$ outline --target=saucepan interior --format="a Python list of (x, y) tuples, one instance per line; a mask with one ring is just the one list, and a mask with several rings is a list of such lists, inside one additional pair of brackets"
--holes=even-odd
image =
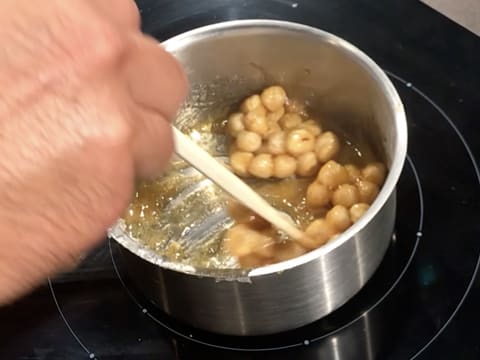
[[(189, 96), (174, 124), (185, 132), (191, 133), (198, 123), (207, 119), (221, 119), (247, 96), (273, 84), (283, 85), (290, 97), (304, 101), (318, 117), (329, 119), (328, 126), (340, 133), (345, 133), (353, 140), (367, 143), (388, 166), (388, 176), (375, 201), (365, 215), (336, 239), (319, 248), (297, 258), (251, 270), (233, 269), (226, 264), (217, 268), (205, 268), (168, 260), (125, 232), (125, 224), (120, 221), (110, 230), (110, 235), (131, 252), (151, 263), (174, 271), (219, 279), (242, 279), (277, 273), (307, 263), (336, 251), (347, 242), (354, 240), (356, 234), (367, 226), (392, 196), (406, 157), (407, 133), (404, 111), (400, 98), (385, 74), (369, 57), (352, 45), (335, 36), (317, 29), (287, 22), (267, 20), (239, 20), (208, 26), (185, 33), (168, 40), (162, 45), (184, 65), (191, 87)], [(204, 219), (186, 241), (190, 242), (192, 250), (201, 245), (202, 241), (219, 230), (218, 225), (225, 226), (226, 213), (212, 211), (212, 204), (216, 203), (215, 192), (207, 192), (208, 196), (200, 201), (204, 208), (198, 207), (192, 214)], [(226, 156), (225, 136), (197, 133), (197, 140), (216, 157)], [(210, 182), (199, 186), (214, 187)], [(179, 204), (183, 203), (181, 199), (175, 200)], [(181, 233), (171, 235), (181, 237)]]

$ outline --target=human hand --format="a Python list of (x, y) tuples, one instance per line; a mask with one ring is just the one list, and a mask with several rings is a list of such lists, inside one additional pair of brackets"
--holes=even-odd
[(2, 157), (0, 164), (0, 305), (13, 300), (29, 291), (50, 275), (69, 268), (78, 261), (78, 257), (104, 238), (106, 229), (122, 214), (130, 200), (135, 179), (156, 176), (168, 162), (174, 146), (169, 123), (186, 95), (187, 87), (186, 79), (179, 64), (152, 39), (142, 34), (139, 28), (139, 14), (133, 0), (52, 0), (33, 3), (29, 0), (2, 0), (0, 4), (0, 151)]

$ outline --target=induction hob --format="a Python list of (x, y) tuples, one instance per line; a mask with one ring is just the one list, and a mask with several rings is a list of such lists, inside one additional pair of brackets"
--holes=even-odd
[(249, 18), (267, 18), (294, 21), (326, 30), (346, 39), (364, 51), (383, 68), (397, 89), (405, 105), (409, 129), (408, 156), (397, 189), (397, 222), (390, 247), (381, 265), (367, 285), (349, 302), (327, 317), (299, 329), (274, 335), (254, 337), (233, 337), (202, 332), (177, 323), (161, 313), (131, 287), (127, 278), (123, 276), (116, 242), (107, 240), (92, 252), (76, 270), (49, 280), (44, 286), (10, 306), (0, 309), (0, 359), (62, 359), (197, 359), (203, 356), (216, 359), (388, 359), (480, 359), (480, 340), (476, 331), (480, 318), (477, 306), (480, 302), (480, 279), (478, 273), (480, 257), (480, 173), (475, 158), (480, 158), (480, 110), (480, 72), (476, 66), (480, 55), (480, 39), (471, 33), (419, 2), (412, 0), (381, 1), (371, 0), (205, 0), (137, 0), (142, 16), (143, 30), (161, 40), (193, 28), (226, 20)]

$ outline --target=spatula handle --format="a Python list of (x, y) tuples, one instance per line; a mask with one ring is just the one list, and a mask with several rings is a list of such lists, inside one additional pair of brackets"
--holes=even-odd
[(284, 214), (280, 212), (272, 206), (249, 186), (233, 173), (229, 170), (177, 128), (173, 126), (173, 131), (176, 150), (177, 155), (182, 158), (236, 199), (244, 205), (261, 216), (275, 227), (284, 232), (293, 239), (298, 239), (303, 237), (303, 232)]

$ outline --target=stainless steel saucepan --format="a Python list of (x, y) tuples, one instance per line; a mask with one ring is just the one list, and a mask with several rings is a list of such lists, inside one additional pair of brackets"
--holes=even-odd
[(302, 256), (284, 262), (250, 270), (212, 270), (181, 266), (160, 257), (126, 233), (120, 223), (111, 228), (108, 234), (119, 243), (125, 260), (127, 273), (141, 291), (164, 312), (189, 325), (217, 333), (240, 335), (268, 334), (296, 328), (321, 318), (338, 308), (357, 293), (365, 284), (379, 265), (390, 243), (396, 213), (395, 190), (406, 156), (407, 140), (407, 128), (403, 105), (394, 87), (382, 70), (364, 53), (344, 40), (318, 29), (290, 22), (267, 20), (238, 20), (202, 27), (174, 37), (164, 42), (163, 46), (183, 64), (191, 85), (191, 93), (176, 122), (180, 128), (234, 103), (268, 85), (281, 83), (291, 96), (306, 100), (309, 106), (322, 112), (334, 125), (367, 142), (380, 154), (388, 165), (388, 176), (378, 196), (366, 214), (339, 237), (323, 246)]

